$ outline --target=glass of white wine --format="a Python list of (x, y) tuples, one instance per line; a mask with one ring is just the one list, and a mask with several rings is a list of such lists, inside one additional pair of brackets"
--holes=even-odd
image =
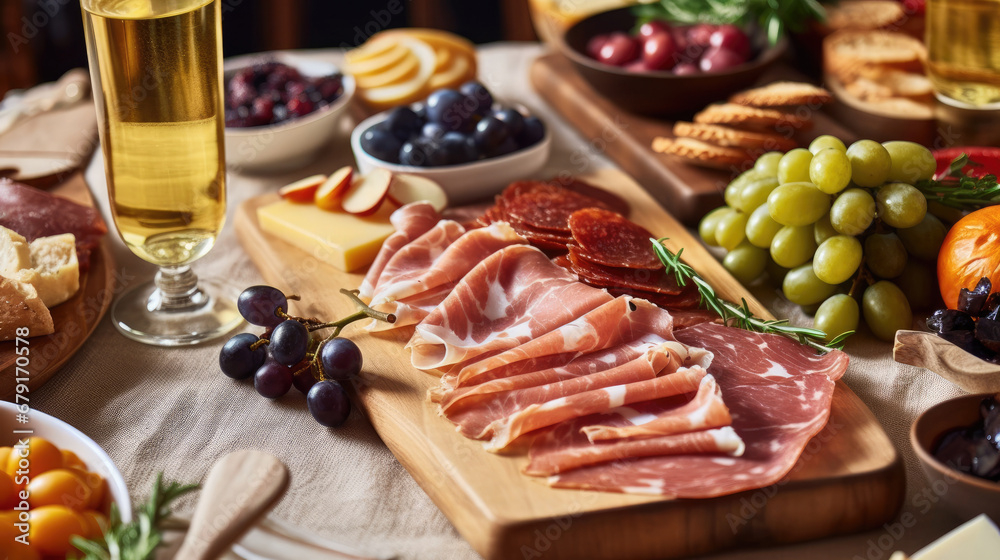
[(198, 279), (189, 265), (210, 251), (224, 223), (226, 205), (221, 50), (221, 0), (81, 0), (89, 59), (112, 213), (121, 238), (135, 255), (160, 267), (155, 280), (126, 291), (113, 306), (112, 317), (117, 329), (130, 338), (154, 345), (173, 346), (193, 344), (225, 334), (242, 322), (231, 295), (221, 284)]

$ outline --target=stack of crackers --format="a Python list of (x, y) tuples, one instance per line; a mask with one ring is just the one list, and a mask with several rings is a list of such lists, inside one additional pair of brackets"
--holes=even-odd
[(924, 73), (924, 63), (927, 56), (926, 49), (922, 42), (906, 34), (881, 30), (842, 30), (827, 36), (823, 44), (825, 77), (832, 87), (861, 104), (870, 107), (872, 112), (894, 115), (909, 119), (929, 119), (933, 117), (933, 92), (931, 83)]
[(761, 154), (771, 151), (785, 152), (799, 146), (793, 137), (796, 131), (811, 126), (811, 113), (832, 99), (830, 93), (825, 89), (801, 82), (775, 82), (769, 85), (741, 92), (734, 95), (725, 103), (711, 105), (695, 115), (692, 122), (676, 122), (673, 129), (674, 138), (656, 137), (652, 144), (653, 151), (678, 157), (691, 164), (720, 169), (742, 168), (756, 160)]

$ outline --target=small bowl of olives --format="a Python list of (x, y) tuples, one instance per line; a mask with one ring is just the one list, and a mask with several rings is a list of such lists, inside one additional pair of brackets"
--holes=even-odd
[(934, 405), (917, 417), (910, 431), (911, 444), (929, 481), (929, 488), (943, 505), (962, 518), (969, 519), (984, 512), (995, 520), (1000, 520), (1000, 394), (987, 393), (961, 396)]
[(379, 113), (361, 122), (352, 133), (351, 143), (359, 171), (364, 175), (376, 168), (383, 168), (395, 173), (405, 173), (423, 176), (441, 185), (452, 204), (461, 204), (485, 199), (513, 181), (526, 178), (539, 171), (547, 162), (551, 144), (551, 134), (547, 126), (523, 107), (495, 101), (491, 93), (479, 82), (469, 82), (456, 89), (441, 89), (432, 93), (425, 101)]
[(309, 163), (339, 134), (345, 134), (337, 124), (344, 115), (354, 92), (355, 84), (351, 76), (342, 74), (336, 66), (320, 59), (294, 54), (276, 52), (250, 55), (225, 60), (224, 67), (226, 161), (232, 171), (275, 172), (290, 170)]

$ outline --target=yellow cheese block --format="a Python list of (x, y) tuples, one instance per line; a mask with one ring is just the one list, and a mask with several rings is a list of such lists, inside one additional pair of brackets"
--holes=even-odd
[(940, 538), (912, 556), (912, 560), (979, 560), (989, 558), (996, 558), (1000, 547), (1000, 531), (994, 523), (984, 513)]
[(385, 204), (373, 215), (362, 217), (340, 212), (333, 212), (322, 210), (312, 204), (300, 204), (283, 200), (258, 209), (258, 220), (263, 230), (305, 251), (315, 258), (348, 272), (354, 271), (369, 265), (373, 261), (383, 242), (395, 230), (387, 219), (394, 209), (391, 204)]

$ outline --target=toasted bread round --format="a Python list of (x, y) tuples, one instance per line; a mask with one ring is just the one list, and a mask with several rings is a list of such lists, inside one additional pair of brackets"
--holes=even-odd
[(793, 105), (819, 105), (827, 103), (831, 100), (830, 92), (822, 88), (803, 82), (796, 82), (782, 81), (737, 93), (730, 98), (731, 103), (756, 107), (779, 107)]
[(899, 2), (892, 0), (845, 0), (826, 8), (827, 15), (826, 26), (833, 30), (870, 30), (890, 27), (901, 22), (905, 16), (905, 11)]
[(919, 40), (901, 33), (886, 31), (862, 31), (847, 30), (834, 33), (824, 39), (823, 46), (825, 71), (841, 78), (845, 83), (851, 81), (863, 73), (877, 71), (881, 69), (893, 69), (919, 73), (923, 73), (923, 64), (927, 56), (926, 48)]
[(663, 137), (657, 137), (653, 140), (652, 149), (656, 152), (672, 155), (683, 159), (689, 163), (701, 166), (720, 169), (728, 169), (741, 166), (756, 159), (747, 150), (739, 148), (717, 146), (691, 138), (684, 137), (671, 139)]

